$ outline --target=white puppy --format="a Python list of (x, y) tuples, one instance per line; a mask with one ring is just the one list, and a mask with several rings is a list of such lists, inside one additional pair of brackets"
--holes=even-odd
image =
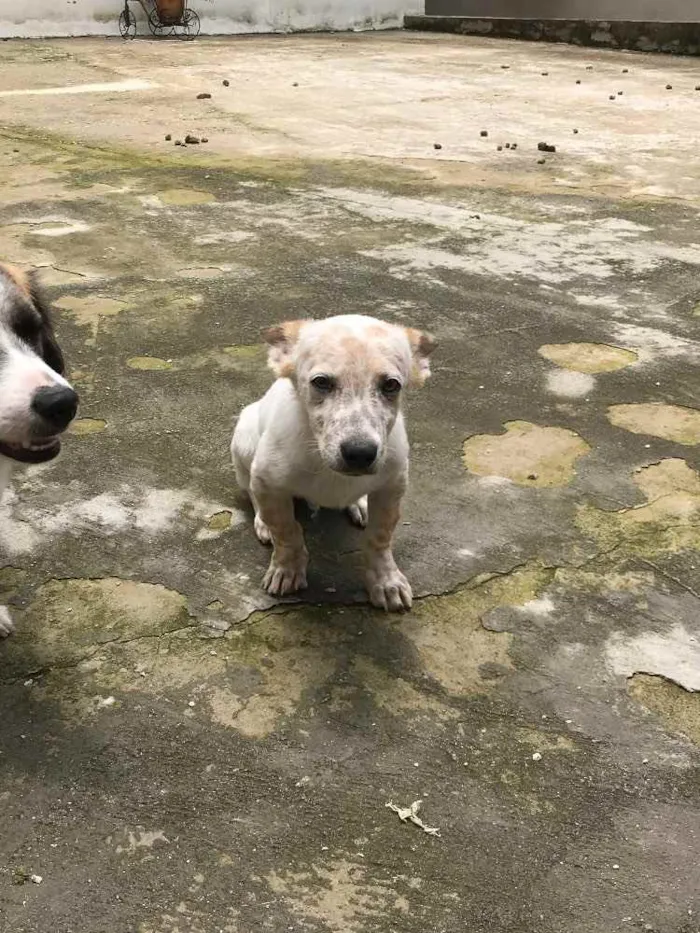
[(394, 611), (411, 609), (412, 588), (394, 562), (392, 540), (407, 484), (409, 447), (400, 406), (405, 386), (422, 384), (429, 374), (428, 357), (435, 344), (431, 336), (364, 316), (348, 315), (317, 321), (291, 321), (271, 329), (266, 336), (269, 347), (268, 363), (278, 378), (263, 398), (245, 408), (239, 417), (230, 447), (239, 485), (249, 493), (255, 510), (255, 530), (260, 542), (273, 544), (273, 555), (262, 585), (270, 594), (285, 595), (305, 587), (308, 556), (301, 527), (294, 518), (294, 498), (304, 499), (314, 506), (348, 510), (352, 522), (366, 528), (366, 585), (372, 605)]
[[(60, 435), (69, 425), (76, 413), (78, 396), (63, 376), (64, 360), (55, 338), (48, 309), (39, 292), (35, 278), (14, 267), (0, 264), (0, 500), (16, 463), (42, 463), (53, 459), (60, 451)], [(11, 633), (13, 627), (7, 608), (0, 605), (0, 638)]]

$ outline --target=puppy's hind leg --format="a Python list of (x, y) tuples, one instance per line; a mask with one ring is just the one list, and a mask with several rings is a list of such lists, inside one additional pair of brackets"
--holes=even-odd
[(234, 452), (234, 464), (238, 483), (240, 488), (246, 492), (250, 500), (254, 510), (254, 530), (257, 537), (260, 542), (265, 545), (269, 545), (272, 539), (269, 529), (260, 514), (260, 507), (257, 500), (250, 487), (250, 475), (245, 467), (237, 459)]
[(259, 541), (265, 545), (270, 545), (272, 541), (272, 537), (269, 528), (261, 516), (260, 512), (260, 508), (254, 494), (249, 489), (249, 495), (255, 512), (254, 521), (254, 527), (255, 533)]
[(251, 489), (251, 468), (259, 440), (258, 423), (258, 403), (254, 403), (243, 410), (236, 425), (231, 445), (231, 454), (237, 481), (239, 488), (248, 494), (254, 509), (254, 530), (260, 542), (266, 545), (271, 543), (271, 534), (266, 524), (260, 516), (260, 508), (257, 500)]
[(363, 496), (345, 510), (350, 522), (357, 527), (363, 529), (367, 526), (368, 514), (368, 501), (367, 496)]

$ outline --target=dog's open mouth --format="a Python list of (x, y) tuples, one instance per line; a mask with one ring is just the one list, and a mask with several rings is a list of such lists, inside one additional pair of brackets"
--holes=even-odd
[(22, 463), (34, 464), (43, 463), (51, 460), (59, 454), (61, 447), (61, 443), (58, 437), (54, 436), (26, 444), (14, 444), (0, 440), (0, 455)]

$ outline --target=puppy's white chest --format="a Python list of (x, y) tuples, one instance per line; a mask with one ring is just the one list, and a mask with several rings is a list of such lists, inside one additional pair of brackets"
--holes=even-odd
[(314, 506), (335, 509), (342, 509), (348, 507), (362, 497), (372, 492), (381, 485), (381, 481), (377, 475), (351, 477), (333, 474), (329, 470), (327, 476), (325, 472), (319, 474), (303, 473), (296, 477), (294, 493), (297, 497), (302, 498)]

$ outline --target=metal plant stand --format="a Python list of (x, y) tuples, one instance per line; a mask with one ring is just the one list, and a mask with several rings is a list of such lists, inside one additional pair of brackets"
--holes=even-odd
[[(183, 39), (194, 39), (200, 33), (200, 19), (196, 11), (189, 8), (187, 0), (137, 0), (146, 15), (150, 32), (155, 36), (160, 37), (173, 36)], [(124, 0), (124, 8), (119, 17), (119, 28), (121, 36), (125, 39), (135, 39), (137, 27), (136, 18), (129, 5), (130, 0)]]

